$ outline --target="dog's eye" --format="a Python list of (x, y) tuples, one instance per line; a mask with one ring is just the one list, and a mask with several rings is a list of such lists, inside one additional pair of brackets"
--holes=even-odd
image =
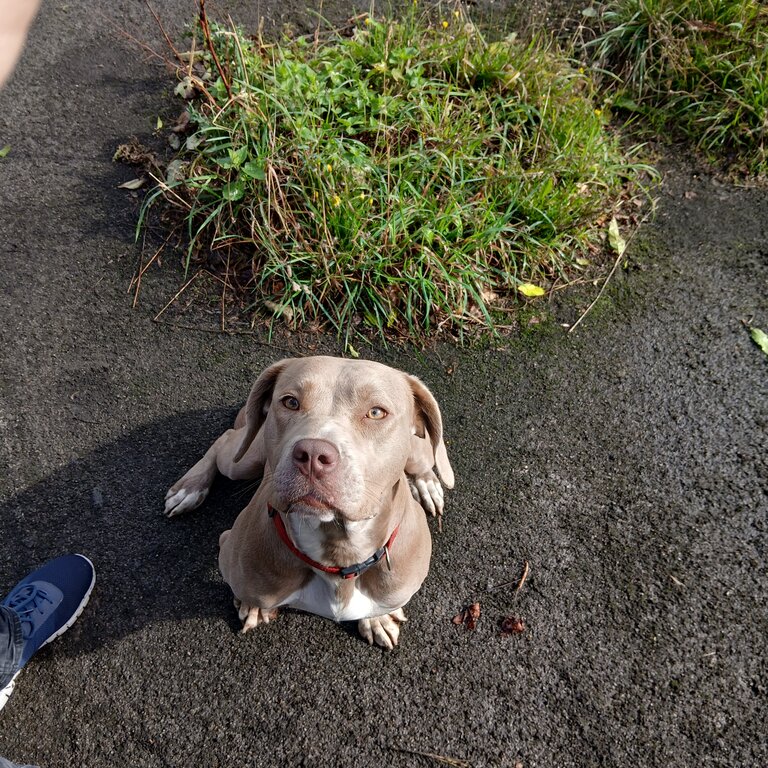
[(288, 409), (294, 411), (299, 410), (300, 406), (298, 399), (292, 396), (286, 396), (281, 399), (281, 403)]
[(381, 420), (387, 416), (387, 411), (380, 407), (373, 407), (367, 412), (366, 417), (373, 420)]

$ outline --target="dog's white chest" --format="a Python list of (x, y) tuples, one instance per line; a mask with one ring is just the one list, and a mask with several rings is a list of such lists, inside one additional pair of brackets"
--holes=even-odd
[(309, 612), (337, 621), (348, 621), (374, 617), (387, 613), (389, 609), (380, 605), (365, 594), (354, 583), (351, 595), (347, 591), (343, 602), (340, 596), (339, 577), (320, 573), (316, 573), (307, 585), (292, 594), (284, 601), (283, 605)]

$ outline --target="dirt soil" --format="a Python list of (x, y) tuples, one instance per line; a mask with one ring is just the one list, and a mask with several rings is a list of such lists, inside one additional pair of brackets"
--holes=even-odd
[[(142, 1), (77, 2), (45, 2), (16, 75), (0, 94), (0, 144), (12, 147), (0, 164), (0, 246), (3, 268), (0, 319), (2, 347), (0, 518), (0, 594), (35, 565), (61, 552), (81, 551), (95, 561), (99, 578), (91, 604), (73, 629), (30, 661), (0, 717), (0, 755), (46, 768), (131, 766), (424, 766), (441, 764), (423, 752), (479, 766), (756, 767), (766, 765), (768, 595), (767, 504), (768, 360), (750, 340), (743, 319), (768, 330), (768, 194), (717, 182), (679, 157), (666, 157), (658, 216), (631, 245), (636, 269), (613, 285), (608, 297), (573, 335), (554, 325), (486, 350), (366, 348), (362, 353), (422, 376), (441, 402), (458, 486), (448, 497), (445, 531), (434, 530), (432, 573), (409, 605), (401, 646), (392, 654), (364, 645), (351, 627), (290, 611), (262, 630), (241, 637), (228, 592), (216, 570), (217, 539), (245, 503), (250, 489), (221, 481), (205, 507), (184, 519), (166, 520), (161, 513), (165, 490), (227, 425), (258, 370), (286, 354), (339, 350), (334, 341), (262, 343), (250, 336), (224, 336), (151, 320), (180, 284), (180, 272), (169, 260), (145, 282), (137, 309), (128, 290), (140, 253), (132, 238), (138, 195), (116, 186), (132, 177), (132, 169), (110, 162), (116, 146), (131, 136), (148, 139), (158, 117), (174, 119), (168, 74), (123, 33), (162, 50), (162, 39)], [(303, 0), (221, 1), (217, 7), (243, 24), (310, 28)], [(154, 0), (174, 40), (195, 9), (192, 1)], [(476, 599), (483, 609), (475, 632), (451, 624), (453, 615)], [(509, 614), (524, 619), (525, 632), (503, 637), (498, 625)], [(509, 19), (510, 6), (488, 0), (481, 9)], [(352, 6), (338, 1), (327, 15), (341, 20)], [(531, 573), (517, 596), (513, 590), (527, 561)], [(558, 22), (537, 5), (539, 23)]]

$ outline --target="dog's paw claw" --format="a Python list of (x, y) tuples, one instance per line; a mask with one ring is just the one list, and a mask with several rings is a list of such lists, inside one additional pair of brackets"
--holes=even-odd
[(236, 599), (234, 601), (235, 606), (238, 610), (238, 615), (243, 624), (240, 634), (244, 634), (262, 624), (267, 624), (277, 618), (278, 613), (278, 609), (267, 610), (254, 606), (250, 606)]
[(390, 613), (375, 617), (358, 620), (358, 630), (364, 639), (371, 645), (376, 644), (389, 650), (393, 649), (398, 643), (401, 623), (408, 621), (402, 609), (398, 609)]
[(174, 487), (168, 491), (166, 495), (164, 512), (167, 516), (172, 517), (193, 510), (200, 506), (206, 497), (208, 492), (207, 490), (187, 490), (186, 488), (176, 489)]
[(437, 516), (442, 515), (444, 506), (444, 493), (442, 485), (440, 481), (434, 472), (431, 470), (424, 475), (409, 477), (409, 483), (412, 494), (416, 500), (421, 504), (425, 511), (433, 516)]

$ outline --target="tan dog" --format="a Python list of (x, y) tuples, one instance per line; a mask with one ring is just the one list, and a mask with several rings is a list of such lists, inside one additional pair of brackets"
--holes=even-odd
[(455, 481), (444, 445), (441, 414), (433, 395), (419, 379), (378, 363), (322, 357), (283, 360), (266, 369), (255, 383), (233, 426), (216, 441), (203, 458), (166, 494), (166, 512), (172, 516), (199, 506), (207, 494), (217, 470), (232, 479), (264, 478), (253, 498), (220, 540), (219, 567), (233, 591), (244, 631), (272, 620), (280, 606), (289, 606), (339, 621), (357, 619), (359, 632), (369, 641), (391, 649), (397, 643), (405, 605), (427, 576), (432, 542), (422, 506), (433, 514), (443, 513), (443, 484), (451, 489)]

